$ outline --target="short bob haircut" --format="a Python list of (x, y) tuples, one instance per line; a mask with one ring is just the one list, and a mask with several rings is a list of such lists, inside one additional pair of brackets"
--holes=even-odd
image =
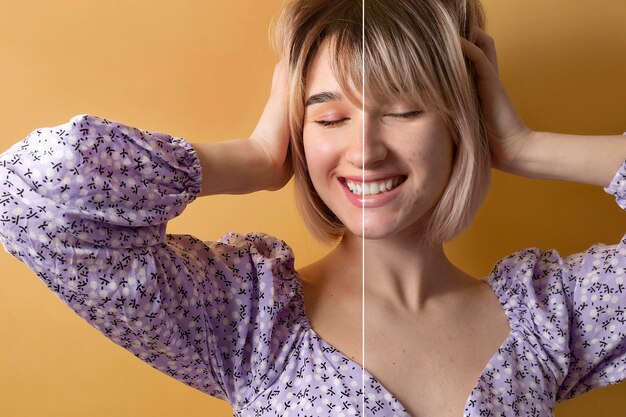
[(318, 195), (309, 176), (303, 144), (303, 128), (307, 71), (322, 40), (329, 39), (331, 68), (343, 91), (352, 102), (361, 104), (364, 67), (365, 100), (407, 100), (429, 111), (436, 111), (442, 116), (453, 138), (454, 150), (452, 169), (448, 183), (438, 202), (423, 218), (424, 239), (431, 242), (442, 243), (455, 237), (469, 224), (483, 201), (491, 181), (490, 156), (474, 82), (473, 69), (463, 55), (459, 36), (474, 41), (473, 27), (484, 28), (484, 15), (479, 0), (364, 0), (319, 0), (292, 0), (285, 5), (271, 29), (275, 47), (288, 63), (290, 104), (289, 124), (291, 133), (290, 156), (295, 180), (297, 205), (308, 227), (317, 239), (325, 243), (332, 243), (343, 235), (345, 227)]

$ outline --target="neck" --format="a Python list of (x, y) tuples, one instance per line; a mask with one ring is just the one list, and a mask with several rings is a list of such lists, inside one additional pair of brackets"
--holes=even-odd
[[(455, 290), (470, 284), (475, 280), (453, 265), (445, 255), (442, 244), (426, 243), (416, 239), (414, 234), (406, 238), (397, 235), (389, 238), (370, 240), (361, 238), (348, 232), (332, 253), (333, 269), (353, 272), (338, 275), (336, 279), (347, 280), (360, 291), (364, 280), (364, 290), (366, 297), (393, 308), (412, 313), (417, 313), (427, 308), (430, 303), (435, 303)], [(355, 268), (353, 262), (358, 261), (359, 268)], [(361, 255), (364, 249), (364, 261)]]

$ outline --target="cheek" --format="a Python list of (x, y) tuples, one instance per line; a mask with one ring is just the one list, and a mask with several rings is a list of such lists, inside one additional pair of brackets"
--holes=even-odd
[(324, 138), (318, 135), (306, 134), (303, 135), (303, 144), (309, 173), (314, 181), (318, 177), (331, 169), (336, 162), (337, 154), (337, 149), (333, 146), (332, 141), (327, 138)]
[(445, 170), (445, 168), (450, 168), (453, 154), (453, 140), (442, 125), (437, 129), (432, 129), (428, 136), (429, 140), (425, 142), (423, 149), (420, 151), (421, 157), (427, 159), (426, 165), (431, 166), (435, 165), (441, 170)]
[(442, 142), (436, 146), (431, 155), (431, 162), (429, 166), (433, 173), (433, 187), (440, 190), (442, 193), (448, 183), (452, 169), (452, 156), (453, 148), (452, 144), (448, 142), (451, 138), (445, 137), (439, 138)]
[(412, 147), (405, 143), (403, 154), (410, 170), (416, 175), (417, 181), (421, 183), (421, 187), (425, 190), (431, 190), (434, 192), (444, 187), (447, 183), (451, 172), (452, 164), (452, 144), (448, 136), (435, 133), (425, 141), (423, 136), (420, 144), (412, 137)]
[(421, 146), (407, 146), (402, 148), (397, 151), (412, 168), (421, 171), (432, 172), (434, 169), (438, 171), (444, 168), (444, 166), (449, 165), (451, 158), (451, 153), (446, 147), (434, 142), (427, 143), (422, 143)]

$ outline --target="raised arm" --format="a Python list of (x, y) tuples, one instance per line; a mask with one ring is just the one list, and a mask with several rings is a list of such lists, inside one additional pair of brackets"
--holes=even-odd
[[(289, 179), (286, 158), (287, 143), (276, 123), (281, 111), (274, 103), (279, 96), (273, 88), (272, 97), (251, 139), (195, 147), (179, 137), (148, 131), (92, 115), (78, 115), (60, 126), (39, 128), (0, 155), (0, 242), (6, 251), (27, 265), (64, 303), (111, 340), (160, 371), (192, 387), (241, 407), (274, 380), (261, 366), (274, 362), (298, 337), (276, 344), (250, 343), (252, 333), (261, 340), (270, 340), (274, 334), (286, 334), (302, 310), (293, 308), (292, 299), (296, 296), (292, 254), (286, 243), (262, 234), (226, 235), (216, 242), (203, 241), (191, 235), (166, 235), (167, 222), (182, 213), (201, 193), (241, 192), (275, 188)], [(294, 311), (282, 311), (288, 304)], [(278, 370), (285, 362), (275, 364)]]
[(545, 179), (554, 179), (584, 183), (601, 186), (607, 186), (621, 165), (626, 159), (626, 136), (592, 136), (572, 135), (533, 131), (527, 139), (527, 143), (516, 159), (510, 162), (506, 169), (510, 173), (527, 177)]
[(612, 136), (586, 136), (533, 131), (527, 127), (516, 112), (499, 79), (496, 52), (493, 39), (479, 29), (475, 29), (477, 34), (475, 43), (462, 39), (462, 46), (465, 54), (470, 60), (476, 70), (476, 82), (491, 152), (493, 167), (509, 173), (531, 178), (564, 180), (603, 186), (608, 185), (621, 165), (626, 159), (626, 137), (618, 135)]

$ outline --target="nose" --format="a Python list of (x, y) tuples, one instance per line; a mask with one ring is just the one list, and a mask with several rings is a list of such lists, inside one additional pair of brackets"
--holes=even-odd
[(345, 155), (346, 160), (355, 167), (364, 170), (375, 168), (377, 164), (386, 159), (388, 154), (388, 149), (382, 136), (382, 132), (379, 123), (373, 118), (364, 117), (361, 122), (359, 131), (352, 135), (346, 150)]

